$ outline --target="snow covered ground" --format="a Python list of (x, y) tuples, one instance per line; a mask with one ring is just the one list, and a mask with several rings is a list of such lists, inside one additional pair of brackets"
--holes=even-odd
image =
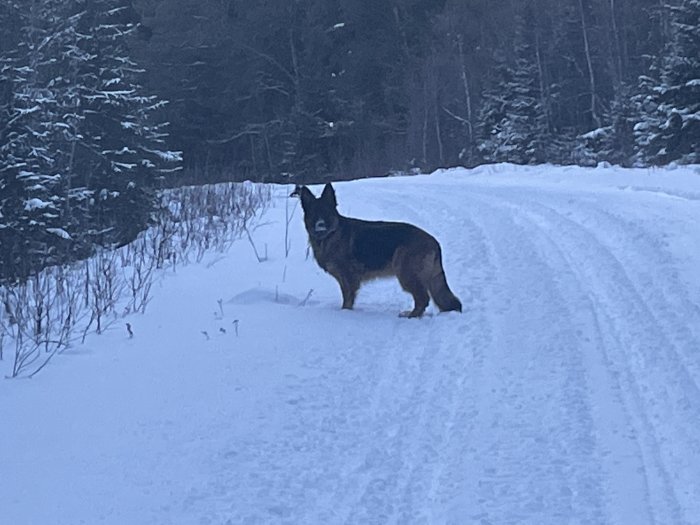
[(276, 203), (253, 236), (260, 251), (267, 245), (269, 260), (259, 264), (248, 241), (239, 241), (229, 253), (164, 276), (145, 315), (128, 317), (135, 335), (130, 340), (122, 322), (62, 354), (34, 379), (0, 380), (0, 521), (4, 524), (333, 524), (337, 523), (564, 524), (700, 524), (700, 168), (654, 170), (588, 169), (497, 165), (411, 177), (337, 183), (340, 213), (364, 218), (410, 221), (428, 230), (442, 242), (448, 282), (464, 304), (464, 313), (434, 314), (415, 321), (396, 317), (412, 303), (394, 280), (374, 282), (362, 288), (355, 311), (341, 311), (338, 285), (306, 256), (306, 238), (298, 208), (290, 225), (291, 251), (285, 259), (285, 187), (276, 189)]

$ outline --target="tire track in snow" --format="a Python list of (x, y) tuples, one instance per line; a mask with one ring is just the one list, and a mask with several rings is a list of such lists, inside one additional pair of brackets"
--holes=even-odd
[[(538, 432), (542, 444), (526, 449), (530, 454), (521, 451), (516, 437), (496, 431), (495, 435), (489, 435), (489, 425), (507, 418), (499, 406), (514, 400), (527, 404), (527, 396), (537, 395), (537, 387), (531, 387), (519, 377), (518, 371), (507, 367), (513, 384), (502, 385), (503, 392), (494, 392), (491, 378), (482, 379), (483, 373), (467, 377), (464, 382), (469, 392), (469, 400), (462, 402), (460, 410), (470, 415), (460, 421), (458, 435), (452, 438), (450, 446), (463, 452), (458, 456), (453, 454), (447, 467), (443, 461), (442, 470), (451, 473), (440, 478), (444, 485), (434, 492), (440, 494), (440, 501), (433, 504), (436, 522), (462, 523), (466, 520), (492, 520), (496, 523), (518, 522), (529, 519), (544, 523), (553, 523), (574, 511), (579, 515), (592, 517), (595, 522), (601, 514), (595, 468), (586, 467), (588, 456), (585, 451), (570, 472), (563, 473), (566, 461), (541, 449), (546, 445), (545, 432)], [(514, 271), (528, 273), (528, 267), (534, 261), (545, 269), (541, 275), (553, 275), (544, 258), (539, 255), (524, 229), (517, 237), (521, 243), (514, 245), (509, 235), (517, 227), (508, 207), (489, 206), (467, 194), (459, 211), (451, 208), (427, 191), (422, 197), (423, 203), (429, 203), (432, 210), (443, 210), (449, 225), (455, 226), (455, 218), (466, 210), (472, 222), (480, 218), (481, 226), (470, 228), (481, 232), (478, 237), (471, 234), (468, 242), (476, 246), (486, 246), (491, 260), (498, 253), (500, 261), (498, 272), (491, 270), (491, 278), (505, 290), (515, 290), (519, 287), (504, 283)], [(565, 392), (574, 392), (573, 399), (583, 399), (582, 372), (573, 364), (560, 366), (560, 370), (573, 370), (562, 386), (554, 380), (538, 378), (536, 384), (559, 396), (561, 402), (553, 404), (570, 420), (585, 414), (587, 406), (567, 406)], [(508, 298), (501, 295), (486, 308), (487, 326), (502, 317), (505, 311), (517, 317), (517, 302), (523, 302), (524, 297)], [(494, 369), (508, 361), (508, 356), (500, 354), (500, 346), (489, 342), (490, 347), (485, 350), (490, 375), (494, 375)], [(588, 430), (583, 424), (567, 423), (573, 430), (566, 430), (567, 443), (575, 447), (576, 440), (585, 442)], [(552, 469), (547, 480), (532, 480), (532, 473), (541, 470), (540, 463), (560, 463)], [(514, 499), (504, 506), (501, 495), (494, 493), (509, 485), (523, 487), (509, 495)], [(546, 494), (542, 491), (534, 500), (529, 496), (534, 486), (548, 484), (558, 489)], [(513, 430), (517, 431), (530, 427), (530, 433), (537, 434), (537, 422), (520, 420)], [(502, 456), (512, 456), (515, 467), (499, 472)], [(553, 282), (545, 290), (561, 304), (562, 298)], [(466, 314), (470, 328), (480, 325), (483, 318), (469, 320), (469, 310)], [(451, 243), (458, 243), (461, 231), (452, 231)], [(573, 477), (573, 488), (567, 488), (566, 474)], [(546, 304), (554, 301), (545, 294), (540, 300)], [(487, 294), (492, 296), (497, 287), (490, 286)], [(407, 521), (411, 513), (405, 511), (401, 516)], [(487, 446), (494, 441), (498, 442), (494, 449)], [(566, 457), (567, 451), (558, 451), (559, 456)], [(516, 330), (512, 337), (518, 337), (523, 334)], [(582, 501), (576, 500), (582, 492), (585, 496)], [(567, 359), (566, 354), (560, 353), (559, 359)], [(513, 265), (513, 260), (519, 260), (521, 264)], [(463, 230), (470, 231), (469, 227), (462, 225)], [(508, 332), (507, 322), (502, 332)], [(468, 281), (461, 289), (471, 286)], [(451, 249), (448, 241), (446, 251)], [(562, 343), (550, 342), (553, 346)], [(483, 217), (492, 218), (484, 222)]]
[[(570, 283), (558, 283), (551, 250), (544, 252), (537, 237), (509, 206), (503, 206), (486, 194), (477, 195), (469, 187), (468, 206), (490, 237), (498, 257), (498, 292), (490, 302), (491, 314), (498, 321), (496, 339), (488, 351), (484, 375), (490, 379), (483, 384), (478, 397), (482, 407), (472, 440), (481, 461), (477, 465), (476, 500), (464, 505), (465, 509), (471, 509), (470, 519), (491, 523), (558, 523), (573, 515), (583, 522), (603, 522), (602, 489), (596, 462), (589, 402), (586, 394), (585, 371), (579, 355), (581, 344), (577, 335), (577, 322), (573, 317), (564, 298)], [(462, 516), (455, 515), (451, 523), (459, 523)], [(553, 327), (548, 319), (560, 319)]]
[[(665, 295), (653, 283), (643, 279), (644, 292), (632, 279), (630, 271), (600, 239), (602, 232), (614, 231), (618, 242), (627, 242), (626, 249), (636, 253), (629, 260), (644, 260), (652, 269), (665, 268), (668, 263), (658, 252), (645, 246), (650, 233), (638, 231), (636, 226), (619, 231), (621, 222), (612, 219), (610, 214), (594, 208), (587, 209), (587, 216), (607, 217), (607, 222), (598, 221), (595, 232), (577, 223), (548, 206), (532, 201), (527, 204), (535, 222), (558, 236), (558, 242), (577, 260), (578, 272), (591, 284), (590, 293), (598, 318), (603, 321), (604, 335), (612, 364), (624, 380), (623, 394), (636, 431), (648, 477), (651, 509), (657, 520), (664, 516), (672, 516), (675, 523), (692, 523), (697, 515), (698, 488), (697, 475), (700, 469), (697, 456), (674, 458), (674, 450), (700, 450), (700, 442), (696, 436), (685, 431), (685, 420), (700, 418), (700, 405), (696, 381), (682, 356), (683, 350), (700, 347), (697, 341), (678, 319), (662, 320), (660, 314), (669, 311), (664, 303)], [(671, 291), (675, 299), (683, 300), (683, 293)], [(521, 197), (518, 206), (526, 203)], [(669, 337), (669, 332), (681, 337)]]
[[(700, 420), (700, 395), (696, 381), (672, 339), (668, 337), (668, 322), (660, 318), (663, 308), (648, 302), (629, 276), (628, 271), (612, 252), (608, 251), (607, 278), (607, 294), (601, 286), (594, 291), (599, 309), (608, 312), (608, 329), (617, 342), (616, 350), (625, 356), (619, 360), (627, 365), (629, 382), (638, 407), (638, 415), (644, 427), (643, 441), (646, 447), (645, 454), (657, 470), (655, 478), (650, 483), (654, 489), (650, 497), (657, 500), (656, 516), (672, 516), (675, 523), (692, 523), (699, 514), (700, 489), (699, 484), (700, 458), (696, 455), (677, 457), (676, 451), (700, 451), (700, 439), (686, 428), (687, 421)], [(700, 349), (700, 341), (687, 339), (684, 344)]]
[[(387, 316), (374, 313), (329, 310), (330, 304), (295, 312), (302, 322), (310, 315), (318, 318), (315, 326), (302, 331), (300, 340), (290, 335), (288, 343), (293, 347), (304, 348), (306, 373), (290, 375), (286, 385), (281, 386), (278, 397), (282, 405), (276, 407), (270, 416), (279, 418), (279, 423), (259, 439), (232, 440), (230, 455), (219, 456), (218, 475), (207, 492), (217, 494), (221, 505), (215, 507), (210, 500), (205, 514), (212, 523), (287, 523), (340, 523), (338, 498), (348, 490), (355, 490), (343, 471), (337, 469), (338, 464), (349, 465), (363, 451), (364, 435), (372, 422), (365, 406), (385, 370), (390, 368), (382, 345), (384, 338), (392, 335), (386, 332)], [(366, 323), (366, 331), (356, 331), (357, 323), (352, 320)], [(330, 325), (336, 327), (333, 333), (325, 333)], [(372, 332), (380, 333), (380, 337), (372, 340)]]
[[(412, 507), (413, 498), (417, 497), (425, 504), (425, 500), (420, 496), (426, 493), (439, 450), (443, 423), (449, 420), (449, 412), (455, 400), (456, 391), (453, 374), (445, 374), (445, 361), (437, 361), (444, 356), (442, 346), (434, 341), (434, 326), (446, 320), (433, 318), (415, 322), (422, 324), (418, 329), (424, 333), (405, 340), (404, 348), (417, 344), (423, 349), (416, 355), (400, 357), (405, 362), (392, 377), (391, 387), (381, 394), (375, 425), (380, 430), (368, 439), (370, 446), (363, 464), (356, 474), (366, 479), (365, 489), (351, 508), (347, 523), (385, 523), (406, 522), (403, 517), (407, 514), (418, 520), (422, 509)], [(441, 404), (435, 405), (436, 397), (440, 398)], [(449, 386), (443, 385), (443, 379)]]
[[(581, 307), (577, 313), (580, 328), (576, 331), (581, 337), (581, 347), (577, 349), (584, 360), (584, 373), (588, 382), (588, 394), (591, 403), (598, 451), (596, 458), (608, 479), (606, 483), (605, 496), (608, 506), (609, 523), (627, 523), (631, 515), (637, 524), (652, 523), (654, 514), (649, 504), (649, 489), (645, 463), (637, 434), (629, 431), (632, 423), (629, 404), (624, 401), (619, 375), (607, 351), (608, 346), (618, 346), (618, 341), (611, 343), (602, 328), (598, 309), (589, 292), (590, 282), (577, 269), (576, 259), (550, 233), (551, 227), (543, 227), (541, 220), (534, 220), (522, 207), (519, 199), (517, 205), (511, 202), (503, 201), (524, 219), (529, 222), (533, 231), (539, 230), (562, 263), (559, 275), (575, 275), (576, 279), (568, 293), (570, 301), (581, 301)], [(630, 454), (630, 449), (636, 450), (636, 454)], [(636, 474), (642, 472), (641, 480)]]
[[(475, 421), (479, 413), (478, 391), (483, 381), (483, 371), (485, 355), (492, 343), (493, 328), (487, 305), (488, 298), (493, 295), (496, 280), (495, 251), (484, 231), (474, 221), (469, 213), (459, 221), (455, 221), (455, 210), (446, 208), (443, 202), (442, 217), (447, 223), (467, 234), (463, 237), (453, 237), (449, 247), (462, 255), (453, 266), (460, 270), (455, 285), (464, 295), (464, 310), (465, 322), (458, 329), (457, 337), (452, 336), (448, 351), (456, 354), (464, 348), (472, 355), (471, 362), (465, 365), (459, 381), (458, 402), (454, 406), (455, 412), (451, 415), (448, 426), (445, 430), (446, 435), (443, 454), (427, 499), (433, 505), (428, 523), (447, 523), (464, 521), (471, 512), (461, 509), (454, 511), (455, 501), (463, 501), (466, 495), (476, 493), (473, 472), (480, 460), (472, 443), (475, 433)], [(455, 520), (455, 513), (462, 517)]]
[[(638, 223), (623, 218), (609, 211), (596, 208), (590, 213), (600, 223), (606, 225), (603, 231), (612, 232), (614, 240), (605, 242), (608, 248), (618, 247), (617, 258), (630, 275), (630, 282), (636, 282), (634, 289), (646, 306), (647, 314), (653, 317), (655, 322), (663, 331), (664, 337), (671, 343), (668, 349), (676, 353), (676, 358), (693, 384), (693, 389), (700, 399), (700, 362), (697, 358), (697, 349), (700, 345), (700, 305), (692, 301), (685, 287), (680, 284), (677, 270), (673, 259), (668, 252), (666, 240), (641, 227)], [(618, 250), (622, 243), (628, 238), (634, 238), (634, 245), (624, 250)], [(633, 267), (639, 260), (643, 260), (645, 268), (641, 269)], [(628, 257), (632, 253), (636, 255), (636, 261)], [(631, 278), (632, 269), (635, 274), (635, 280)]]
[[(484, 347), (489, 339), (489, 326), (484, 317), (483, 303), (487, 294), (488, 278), (482, 278), (492, 267), (479, 233), (470, 221), (463, 219), (462, 226), (468, 234), (459, 246), (449, 246), (449, 252), (461, 255), (450, 261), (447, 272), (453, 289), (463, 291), (468, 287), (473, 289), (473, 296), (468, 300), (462, 292), (465, 309), (463, 317), (451, 314), (430, 320), (427, 352), (423, 355), (420, 377), (407, 378), (416, 385), (412, 394), (396, 412), (404, 415), (405, 421), (398, 435), (409, 439), (398, 439), (391, 446), (396, 450), (403, 447), (408, 462), (399, 473), (395, 499), (402, 502), (388, 523), (434, 523), (444, 502), (444, 484), (458, 485), (458, 480), (447, 478), (446, 473), (456, 459), (463, 465), (465, 458), (454, 456), (453, 449), (462, 450), (468, 437), (465, 427), (469, 423), (474, 399), (472, 389), (480, 373)], [(428, 228), (442, 238), (441, 231), (454, 222), (454, 211), (443, 205), (437, 205), (428, 197), (436, 213), (431, 214)], [(410, 214), (410, 210), (403, 210), (402, 215)]]

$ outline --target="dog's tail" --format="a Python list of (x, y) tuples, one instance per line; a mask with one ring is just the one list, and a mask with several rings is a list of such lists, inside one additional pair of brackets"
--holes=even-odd
[(436, 272), (429, 282), (428, 287), (432, 299), (441, 311), (457, 311), (462, 312), (462, 305), (460, 301), (450, 289), (447, 283), (445, 273), (442, 265), (441, 254), (439, 250), (436, 255), (435, 268)]

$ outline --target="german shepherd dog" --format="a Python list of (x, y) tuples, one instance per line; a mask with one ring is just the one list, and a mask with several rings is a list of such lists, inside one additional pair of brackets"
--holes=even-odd
[(304, 213), (304, 222), (315, 258), (320, 267), (334, 277), (339, 283), (343, 299), (342, 309), (352, 309), (361, 283), (374, 278), (396, 276), (403, 289), (412, 295), (415, 303), (413, 310), (400, 313), (402, 317), (418, 318), (422, 316), (431, 297), (441, 311), (462, 311), (462, 304), (448, 286), (442, 263), (441, 248), (437, 240), (425, 231), (413, 225), (399, 222), (368, 221), (345, 217), (338, 213), (335, 192), (331, 184), (326, 184), (319, 199), (307, 187), (297, 185), (290, 197), (299, 196)]

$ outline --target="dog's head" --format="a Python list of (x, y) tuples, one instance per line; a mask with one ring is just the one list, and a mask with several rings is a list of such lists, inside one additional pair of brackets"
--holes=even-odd
[(337, 203), (334, 189), (330, 183), (326, 184), (320, 197), (316, 198), (310, 190), (305, 186), (296, 185), (295, 189), (290, 195), (290, 197), (297, 196), (300, 198), (304, 215), (304, 220), (307, 231), (311, 237), (320, 240), (324, 239), (337, 230), (340, 216), (337, 210)]

